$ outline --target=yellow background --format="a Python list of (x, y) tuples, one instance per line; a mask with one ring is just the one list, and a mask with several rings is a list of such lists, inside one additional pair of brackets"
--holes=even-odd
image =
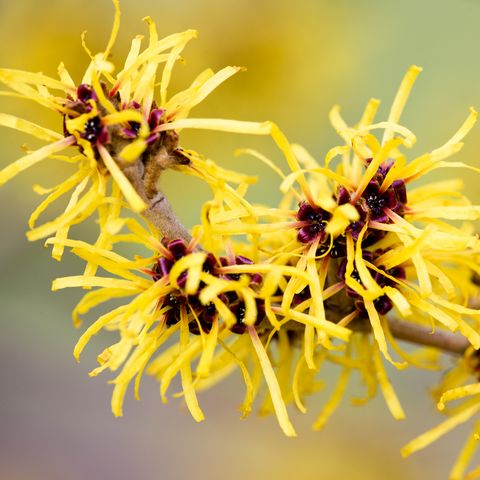
[[(31, 190), (32, 183), (52, 185), (64, 176), (63, 166), (48, 162), (25, 173), (0, 190), (0, 480), (151, 479), (368, 479), (444, 479), (466, 433), (461, 428), (429, 449), (404, 461), (398, 453), (403, 444), (440, 420), (427, 395), (440, 374), (410, 370), (391, 374), (409, 418), (401, 423), (390, 418), (381, 397), (362, 409), (351, 407), (347, 397), (325, 431), (313, 433), (309, 427), (325, 400), (325, 391), (309, 400), (307, 418), (291, 411), (300, 437), (294, 440), (284, 438), (273, 418), (255, 418), (240, 422), (237, 407), (243, 395), (239, 374), (199, 397), (208, 421), (196, 425), (178, 399), (162, 406), (155, 382), (145, 378), (141, 403), (127, 400), (124, 419), (115, 419), (110, 412), (108, 374), (90, 380), (87, 374), (108, 334), (93, 342), (79, 366), (70, 353), (79, 334), (70, 324), (70, 310), (82, 292), (50, 293), (50, 282), (54, 277), (77, 273), (80, 265), (70, 258), (58, 265), (40, 243), (28, 244), (24, 235), (28, 215), (39, 200)], [(398, 85), (410, 63), (424, 66), (402, 121), (419, 136), (414, 154), (437, 147), (448, 138), (464, 120), (471, 104), (480, 108), (480, 61), (478, 56), (480, 3), (475, 0), (376, 1), (372, 0), (255, 0), (123, 0), (121, 33), (111, 59), (122, 63), (133, 35), (147, 32), (140, 19), (148, 14), (155, 20), (162, 35), (189, 28), (199, 29), (200, 37), (184, 50), (186, 65), (177, 65), (171, 91), (185, 87), (197, 72), (208, 66), (242, 65), (248, 68), (220, 88), (191, 114), (197, 116), (276, 121), (292, 141), (304, 144), (314, 155), (321, 156), (338, 141), (326, 118), (331, 105), (339, 103), (347, 120), (356, 122), (366, 101), (373, 96), (383, 100), (379, 118), (385, 118)], [(103, 50), (111, 27), (113, 10), (109, 0), (22, 0), (15, 2), (0, 0), (0, 66), (55, 74), (58, 63), (62, 60), (78, 82), (88, 60), (80, 45), (80, 33), (87, 28), (87, 43), (93, 51)], [(232, 157), (234, 148), (253, 146), (281, 161), (270, 140), (218, 133), (184, 132), (181, 145), (201, 151), (223, 165), (262, 175), (262, 182), (251, 191), (252, 199), (274, 204), (278, 198), (276, 179), (253, 159)], [(189, 226), (197, 221), (200, 203), (209, 197), (208, 189), (194, 180), (169, 172), (162, 183), (180, 216)], [(60, 130), (61, 118), (25, 103), (0, 97), (0, 111), (16, 114)], [(20, 155), (20, 144), (36, 145), (26, 136), (4, 129), (0, 133), (2, 168)], [(478, 127), (468, 136), (466, 146), (457, 158), (478, 165), (480, 138)], [(460, 171), (469, 194), (478, 204), (477, 176)], [(350, 393), (360, 388), (356, 377)], [(88, 228), (74, 231), (88, 236)], [(337, 372), (326, 371), (327, 381)]]

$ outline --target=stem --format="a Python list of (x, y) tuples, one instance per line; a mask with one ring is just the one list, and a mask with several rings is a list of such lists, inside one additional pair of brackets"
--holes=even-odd
[(463, 355), (470, 344), (466, 338), (458, 334), (438, 329), (434, 331), (429, 327), (412, 323), (397, 319), (388, 319), (388, 323), (390, 331), (395, 338), (419, 345), (430, 346), (454, 354)]
[[(161, 235), (169, 239), (174, 239), (181, 238), (188, 244), (192, 238), (189, 232), (175, 214), (170, 203), (164, 194), (157, 188), (153, 188), (151, 176), (139, 160), (135, 164), (124, 167), (123, 171), (136, 191), (148, 206), (148, 208), (142, 212), (143, 216), (154, 225)], [(160, 167), (157, 179), (157, 182), (161, 172)]]
[(149, 205), (148, 209), (141, 213), (153, 224), (162, 235), (170, 239), (182, 238), (186, 244), (190, 243), (192, 237), (189, 232), (179, 220), (176, 216), (170, 204), (164, 194), (160, 190), (156, 196), (146, 203)]

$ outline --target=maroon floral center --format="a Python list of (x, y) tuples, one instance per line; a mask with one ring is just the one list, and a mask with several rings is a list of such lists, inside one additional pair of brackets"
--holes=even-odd
[[(87, 84), (81, 84), (77, 89), (77, 99), (69, 97), (66, 106), (71, 113), (64, 116), (64, 135), (68, 136), (74, 133), (69, 131), (67, 125), (67, 120), (91, 112), (95, 106), (99, 114), (88, 119), (83, 126), (83, 131), (79, 132), (80, 137), (91, 143), (96, 157), (98, 159), (97, 146), (102, 145), (108, 147), (110, 151), (116, 151), (122, 148), (129, 142), (138, 138), (142, 127), (141, 123), (137, 121), (124, 122), (119, 124), (109, 125), (104, 124), (103, 118), (110, 113), (98, 100), (98, 96), (92, 86)], [(158, 108), (154, 102), (147, 117), (148, 129), (150, 133), (145, 137), (147, 151), (154, 153), (162, 146), (167, 148), (171, 154), (177, 154), (178, 136), (175, 131), (170, 131), (158, 133), (154, 132), (157, 127), (165, 122), (165, 110)], [(123, 103), (119, 92), (112, 96), (103, 86), (105, 96), (117, 112), (126, 109), (135, 110), (143, 115), (142, 106), (137, 102), (133, 101), (127, 104)], [(80, 147), (81, 152), (84, 148)]]
[[(392, 279), (400, 280), (404, 280), (406, 277), (405, 269), (399, 265), (386, 271), (381, 265), (378, 269), (379, 271), (368, 268), (370, 274), (377, 284), (382, 288), (386, 286), (394, 287), (397, 283)], [(376, 311), (381, 315), (386, 315), (393, 307), (393, 302), (385, 295), (383, 295), (373, 301)], [(348, 297), (355, 299), (355, 307), (360, 313), (365, 314), (365, 307), (362, 296), (346, 285), (344, 291)], [(373, 253), (369, 251), (364, 251), (363, 256), (364, 260), (372, 263), (375, 257), (377, 258), (385, 252), (378, 250)], [(340, 280), (345, 280), (347, 261), (345, 258), (338, 267), (337, 276)], [(350, 277), (363, 286), (358, 270), (354, 267)]]
[(306, 202), (300, 202), (296, 218), (301, 225), (298, 230), (297, 237), (298, 241), (302, 243), (309, 244), (313, 243), (317, 239), (321, 242), (325, 239), (326, 235), (324, 231), (328, 221), (331, 217), (330, 213), (318, 206), (310, 204)]
[[(192, 334), (201, 334), (200, 329), (207, 334), (211, 330), (213, 322), (218, 315), (215, 305), (211, 303), (205, 305), (200, 302), (200, 294), (205, 285), (204, 281), (200, 283), (196, 292), (192, 294), (186, 294), (185, 287), (188, 277), (188, 272), (184, 271), (177, 279), (178, 288), (159, 300), (159, 307), (171, 307), (165, 314), (165, 320), (168, 327), (179, 322), (181, 309), (185, 308), (189, 317), (189, 329)], [(177, 239), (169, 242), (163, 242), (169, 254), (158, 258), (156, 263), (149, 272), (154, 281), (167, 277), (177, 261), (192, 252), (182, 239)], [(213, 253), (208, 253), (202, 266), (202, 271), (225, 280), (239, 280), (240, 274), (234, 273), (223, 273), (221, 269), (228, 266), (254, 264), (251, 260), (246, 257), (239, 255), (230, 260), (226, 257), (217, 258)], [(245, 318), (245, 302), (236, 292), (230, 291), (218, 296), (236, 317), (236, 322), (230, 329), (233, 333), (242, 334), (246, 331)], [(250, 287), (255, 288), (261, 284), (262, 280), (261, 274), (247, 274), (250, 279)], [(264, 302), (260, 299), (256, 299), (258, 313), (257, 325), (263, 318)]]
[(100, 118), (97, 116), (90, 119), (85, 123), (84, 130), (82, 137), (91, 143), (96, 143), (100, 136), (103, 128), (101, 122)]
[[(359, 215), (359, 219), (350, 223), (345, 232), (350, 234), (355, 242), (357, 241), (362, 230), (369, 221), (388, 224), (392, 222), (387, 212), (392, 211), (401, 216), (406, 212), (407, 195), (405, 182), (400, 179), (394, 180), (389, 187), (383, 190), (382, 185), (393, 163), (387, 163), (379, 167), (375, 176), (369, 183), (358, 200), (353, 204)], [(319, 244), (316, 255), (321, 256), (328, 254), (331, 258), (341, 258), (346, 256), (346, 238), (345, 234), (340, 235), (333, 240), (326, 235), (326, 227), (331, 217), (331, 213), (323, 209), (320, 206), (301, 201), (296, 216), (297, 240), (304, 244), (311, 244), (317, 240)], [(374, 244), (385, 236), (385, 232), (379, 229), (367, 228), (363, 234), (362, 246), (368, 247)], [(353, 193), (341, 185), (334, 195), (334, 199), (339, 206), (352, 202)]]

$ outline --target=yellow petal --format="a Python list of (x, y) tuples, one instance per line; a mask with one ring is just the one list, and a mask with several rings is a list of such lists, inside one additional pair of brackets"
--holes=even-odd
[(374, 353), (373, 360), (377, 377), (379, 383), (384, 397), (388, 407), (392, 415), (395, 419), (400, 420), (405, 418), (405, 414), (397, 397), (393, 388), (388, 379), (378, 348), (374, 348)]
[[(187, 32), (175, 33), (155, 42), (146, 49), (140, 54), (128, 65), (120, 72), (118, 73), (115, 85), (112, 90), (112, 95), (131, 77), (133, 72), (138, 69), (143, 65), (150, 61), (161, 52), (176, 45), (184, 36), (189, 35), (195, 36), (196, 32), (188, 30)], [(161, 56), (161, 61), (167, 61), (169, 55)]]
[(348, 203), (338, 207), (333, 210), (333, 214), (326, 226), (325, 231), (331, 235), (335, 238), (339, 235), (345, 232), (345, 229), (349, 226), (351, 222), (359, 219), (359, 214), (356, 208), (352, 204)]
[[(185, 397), (186, 404), (192, 416), (197, 422), (201, 422), (205, 418), (202, 411), (199, 406), (192, 380), (192, 375), (190, 363), (190, 359), (188, 358), (181, 364), (180, 369), (182, 387)], [(182, 316), (180, 328), (180, 343), (181, 349), (188, 347), (189, 337), (188, 320), (185, 314)]]
[(468, 437), (466, 442), (463, 447), (451, 471), (449, 476), (449, 480), (471, 480), (474, 478), (478, 478), (478, 475), (471, 475), (475, 472), (471, 472), (467, 477), (464, 477), (464, 473), (467, 467), (470, 462), (473, 455), (478, 446), (478, 433), (480, 429), (480, 422), (476, 422), (475, 426), (473, 430)]
[(114, 21), (111, 33), (103, 56), (106, 61), (109, 56), (115, 42), (120, 26), (120, 19), (121, 13), (119, 4), (119, 0), (112, 0), (115, 8), (115, 12)]
[[(61, 243), (62, 240), (66, 240), (68, 236), (70, 225), (67, 223), (57, 229), (55, 236), (59, 243), (56, 243), (52, 251), (52, 257), (57, 260), (61, 260), (62, 254), (63, 256), (64, 247)], [(88, 179), (85, 179), (81, 182), (80, 182), (73, 192), (70, 198), (64, 213), (66, 213), (72, 210), (78, 202), (79, 197), (85, 188), (88, 182)]]
[[(422, 70), (422, 68), (415, 65), (412, 65), (403, 79), (400, 86), (393, 103), (388, 117), (388, 121), (394, 123), (398, 122), (405, 106), (414, 83), (418, 75)], [(393, 132), (389, 130), (385, 130), (385, 131), (382, 143), (384, 144), (392, 138)]]
[[(183, 104), (174, 104), (173, 101), (167, 103), (166, 107), (168, 112), (169, 118), (181, 118), (189, 112), (192, 108), (200, 103), (215, 89), (222, 83), (242, 69), (241, 67), (235, 67), (229, 66), (224, 68), (211, 77), (208, 78), (203, 85), (190, 95)], [(162, 84), (166, 91), (166, 86), (163, 85), (163, 76), (162, 78)], [(167, 95), (165, 91), (163, 95)], [(168, 66), (168, 61), (167, 64), (165, 68)]]
[(81, 222), (84, 219), (91, 215), (101, 200), (101, 197), (98, 193), (95, 185), (91, 187), (85, 195), (77, 202), (75, 197), (77, 193), (82, 191), (89, 178), (85, 178), (77, 187), (77, 192), (72, 193), (73, 199), (70, 208), (66, 209), (64, 213), (57, 217), (53, 220), (45, 223), (27, 232), (27, 237), (30, 241), (34, 241), (50, 235), (54, 233), (63, 227)]
[(115, 278), (95, 277), (86, 277), (82, 275), (80, 276), (76, 276), (64, 277), (56, 279), (52, 282), (52, 291), (54, 291), (66, 288), (77, 287), (109, 287), (127, 290), (139, 290), (139, 287), (134, 282)]
[(401, 453), (404, 458), (419, 450), (423, 449), (454, 428), (459, 425), (466, 422), (480, 410), (480, 404), (477, 404), (461, 411), (455, 415), (414, 439), (401, 449)]
[(19, 173), (30, 167), (54, 153), (58, 152), (74, 144), (76, 140), (74, 136), (69, 136), (51, 144), (45, 146), (29, 154), (28, 154), (12, 163), (0, 171), (0, 186), (2, 185)]
[(114, 298), (119, 298), (127, 296), (131, 296), (136, 293), (130, 289), (124, 289), (104, 287), (100, 289), (89, 292), (77, 304), (72, 312), (72, 317), (74, 325), (78, 328), (81, 324), (80, 315), (86, 314), (93, 308), (103, 303), (110, 301)]
[(310, 370), (317, 370), (318, 368), (316, 364), (314, 359), (315, 351), (315, 331), (314, 326), (306, 323), (304, 331), (304, 358), (307, 365)]
[(340, 326), (334, 323), (327, 320), (322, 320), (314, 316), (292, 310), (289, 310), (283, 313), (290, 318), (304, 324), (308, 326), (309, 325), (313, 327), (318, 328), (323, 331), (327, 334), (345, 341), (349, 341), (348, 340), (351, 334), (351, 330)]
[(48, 88), (59, 90), (66, 93), (76, 93), (76, 89), (69, 85), (42, 74), (43, 73), (36, 73), (11, 69), (0, 69), (0, 81), (7, 84), (13, 88), (17, 84), (25, 83), (37, 86), (44, 86)]
[(385, 143), (375, 155), (370, 163), (367, 168), (361, 179), (361, 181), (356, 190), (351, 200), (352, 204), (356, 203), (373, 177), (377, 172), (380, 166), (388, 157), (392, 150), (404, 142), (399, 138), (395, 138)]
[[(70, 190), (82, 181), (88, 173), (88, 170), (84, 170), (80, 170), (63, 182), (55, 187), (52, 192), (45, 200), (40, 203), (31, 215), (28, 221), (28, 225), (32, 230), (35, 226), (35, 224), (39, 217), (45, 210), (48, 206), (61, 196)], [(38, 188), (36, 191), (39, 192)]]
[(147, 142), (143, 139), (137, 139), (126, 146), (121, 150), (118, 157), (127, 162), (133, 162), (140, 157), (147, 147)]
[(139, 212), (146, 210), (147, 206), (120, 169), (115, 161), (104, 147), (105, 146), (99, 145), (98, 148), (100, 154), (105, 164), (120, 188), (122, 192), (134, 211)]
[(460, 387), (454, 388), (443, 393), (440, 399), (437, 404), (438, 410), (444, 410), (446, 401), (447, 402), (468, 396), (475, 395), (480, 393), (480, 383), (476, 383), (474, 384), (465, 385)]
[(210, 374), (210, 370), (211, 364), (217, 343), (218, 331), (218, 319), (214, 319), (210, 332), (206, 336), (205, 346), (196, 371), (198, 378), (206, 377)]
[(377, 111), (381, 101), (375, 98), (371, 98), (367, 104), (367, 105), (363, 113), (360, 121), (358, 126), (359, 128), (372, 123)]
[[(296, 172), (300, 170), (298, 162), (287, 139), (276, 124), (268, 121), (263, 123), (220, 119), (190, 119), (182, 119), (161, 125), (154, 130), (157, 131), (175, 130), (185, 128), (204, 129), (237, 133), (257, 135), (270, 135), (280, 149), (283, 153), (292, 172)], [(308, 199), (310, 197), (308, 184), (302, 173), (298, 179), (298, 181)]]
[(15, 116), (3, 113), (0, 113), (0, 125), (21, 131), (29, 134), (33, 136), (42, 140), (53, 142), (58, 140), (63, 139), (63, 135), (60, 134), (51, 130)]
[(118, 317), (123, 315), (127, 306), (121, 306), (108, 313), (103, 315), (92, 324), (82, 335), (75, 346), (74, 351), (74, 356), (77, 361), (79, 361), (80, 355), (84, 348), (91, 338), (91, 337), (95, 335), (103, 328), (109, 323), (115, 321)]
[(372, 276), (363, 257), (362, 241), (368, 226), (366, 223), (360, 232), (356, 243), (355, 256), (355, 265), (363, 285), (362, 292), (364, 297), (372, 300), (382, 295), (383, 291), (381, 287), (377, 283)]
[(251, 376), (245, 364), (234, 351), (227, 346), (224, 342), (220, 340), (219, 342), (227, 353), (230, 355), (240, 368), (244, 381), (246, 389), (245, 396), (242, 406), (241, 405), (242, 418), (246, 418), (251, 411), (253, 402), (255, 397), (255, 391)]
[[(180, 54), (189, 40), (196, 37), (196, 31), (190, 30), (183, 33), (177, 41), (168, 55), (165, 65), (163, 69), (162, 78), (160, 84), (160, 106), (166, 106), (166, 95), (167, 87), (170, 81), (171, 73), (175, 62), (180, 58)], [(149, 16), (144, 19), (149, 25), (149, 35), (150, 33), (149, 47), (154, 48), (158, 41), (158, 36), (155, 25)], [(155, 76), (158, 63), (151, 59), (148, 63), (147, 69), (153, 65), (153, 69), (151, 71), (153, 80)], [(146, 104), (150, 105), (150, 100), (148, 100)], [(149, 73), (144, 76), (148, 76), (150, 72)]]
[(259, 360), (271, 397), (278, 421), (285, 435), (292, 437), (297, 436), (289, 418), (288, 414), (277, 379), (269, 358), (259, 337), (254, 327), (249, 325), (248, 329), (252, 343)]
[(403, 294), (397, 289), (389, 286), (385, 286), (384, 289), (385, 294), (390, 298), (400, 313), (404, 318), (410, 316), (412, 313), (411, 305)]
[(188, 273), (187, 281), (185, 287), (186, 294), (193, 294), (197, 292), (200, 281), (201, 270), (206, 258), (206, 254), (202, 252), (195, 252), (183, 257), (176, 262), (172, 268), (169, 274), (170, 283), (175, 286), (178, 287), (177, 281), (179, 276), (186, 270)]
[[(191, 362), (191, 360), (197, 356), (201, 349), (202, 345), (200, 338), (196, 338), (187, 345), (184, 344), (180, 349), (174, 348), (173, 352), (177, 351), (177, 354), (173, 356), (166, 356), (162, 355), (159, 359), (165, 358), (168, 362), (164, 371), (161, 376), (160, 394), (164, 403), (167, 402), (166, 394), (171, 382), (180, 370), (182, 366), (185, 362)], [(184, 333), (183, 342), (185, 342), (185, 331)], [(157, 369), (160, 365), (156, 365)], [(182, 322), (179, 322), (181, 327)], [(193, 396), (190, 393), (190, 398)], [(158, 362), (161, 366), (161, 362)]]
[(480, 206), (475, 205), (461, 206), (445, 206), (434, 206), (426, 208), (413, 208), (411, 214), (416, 218), (442, 218), (452, 220), (477, 220), (480, 216)]
[(446, 151), (447, 151), (453, 146), (459, 145), (460, 143), (473, 127), (476, 122), (478, 118), (478, 114), (475, 109), (471, 106), (469, 115), (458, 131), (442, 146), (432, 152), (432, 154), (437, 155), (441, 155)]
[(335, 388), (326, 404), (323, 409), (321, 413), (315, 421), (313, 425), (313, 429), (317, 431), (322, 429), (325, 425), (331, 416), (338, 407), (347, 387), (350, 374), (350, 368), (344, 368), (335, 387)]

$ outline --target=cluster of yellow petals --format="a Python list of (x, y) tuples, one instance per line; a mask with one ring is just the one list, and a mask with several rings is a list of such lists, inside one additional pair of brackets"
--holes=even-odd
[[(278, 142), (283, 140), (275, 124), (216, 119), (201, 119), (187, 118), (191, 110), (200, 103), (223, 82), (239, 71), (240, 67), (228, 66), (215, 73), (210, 67), (200, 73), (188, 88), (169, 97), (168, 90), (174, 65), (181, 59), (181, 54), (187, 43), (196, 37), (196, 31), (190, 30), (159, 39), (155, 24), (149, 16), (144, 19), (148, 23), (149, 37), (147, 46), (142, 49), (143, 36), (135, 36), (122, 68), (115, 73), (115, 66), (108, 60), (120, 27), (120, 12), (118, 0), (112, 0), (116, 10), (113, 28), (105, 51), (93, 55), (81, 37), (84, 48), (90, 58), (90, 62), (80, 82), (76, 84), (63, 63), (58, 66), (58, 79), (39, 73), (0, 68), (0, 82), (9, 88), (0, 94), (33, 101), (65, 117), (65, 135), (10, 114), (0, 113), (0, 125), (21, 131), (48, 144), (33, 151), (28, 150), (25, 155), (0, 170), (0, 186), (14, 178), (18, 174), (48, 158), (76, 165), (77, 169), (69, 178), (52, 187), (33, 186), (35, 192), (46, 197), (32, 214), (29, 223), (30, 230), (27, 234), (29, 240), (38, 240), (55, 234), (58, 240), (67, 238), (71, 226), (81, 222), (97, 211), (105, 211), (112, 205), (114, 211), (106, 215), (115, 221), (117, 206), (125, 202), (136, 212), (142, 212), (147, 206), (120, 168), (119, 162), (132, 162), (145, 151), (149, 134), (188, 128), (210, 129), (257, 135), (273, 135)], [(87, 122), (98, 116), (100, 108), (106, 112), (101, 119), (102, 127), (128, 126), (131, 121), (139, 124), (138, 135), (119, 152), (115, 159), (104, 145), (96, 145), (101, 163), (92, 145), (83, 135)], [(99, 101), (87, 101), (89, 112), (80, 114), (68, 106), (77, 98), (78, 86), (90, 85)], [(71, 195), (63, 212), (53, 219), (37, 226), (39, 218), (51, 204), (67, 195)], [(164, 122), (153, 130), (148, 127), (148, 117), (154, 105), (164, 112)], [(54, 258), (60, 259), (64, 250), (59, 241), (53, 251)], [(72, 155), (60, 153), (74, 146), (80, 148), (81, 153)], [(122, 100), (118, 110), (111, 100), (117, 93)], [(106, 229), (102, 229), (100, 243), (107, 244)]]
[[(130, 382), (135, 378), (135, 396), (138, 397), (139, 382), (144, 370), (160, 380), (162, 400), (166, 401), (166, 394), (171, 381), (179, 373), (181, 377), (183, 394), (193, 417), (198, 421), (204, 420), (195, 392), (214, 384), (238, 366), (244, 376), (247, 393), (242, 410), (245, 415), (249, 412), (259, 387), (259, 380), (263, 374), (281, 427), (286, 434), (292, 436), (295, 432), (289, 420), (280, 386), (262, 340), (253, 325), (257, 319), (255, 300), (260, 299), (265, 302), (265, 315), (274, 325), (259, 327), (262, 338), (280, 328), (281, 318), (291, 316), (296, 319), (294, 312), (274, 307), (270, 301), (277, 282), (287, 282), (286, 278), (306, 276), (294, 268), (271, 265), (233, 265), (222, 269), (223, 273), (240, 275), (238, 280), (223, 280), (201, 270), (206, 254), (201, 251), (187, 255), (176, 262), (168, 277), (155, 281), (145, 276), (142, 272), (152, 265), (164, 249), (149, 231), (131, 219), (128, 224), (139, 243), (148, 244), (152, 250), (152, 257), (129, 260), (109, 250), (105, 250), (81, 241), (63, 240), (61, 245), (72, 248), (73, 253), (113, 276), (84, 274), (79, 276), (59, 278), (52, 283), (53, 290), (73, 287), (98, 288), (87, 293), (74, 310), (74, 321), (78, 324), (80, 315), (85, 315), (93, 308), (114, 298), (133, 297), (130, 302), (120, 306), (103, 315), (90, 325), (78, 341), (74, 354), (77, 359), (89, 340), (103, 329), (119, 331), (120, 340), (103, 351), (98, 357), (100, 366), (90, 373), (96, 375), (107, 368), (115, 371), (121, 367), (121, 372), (113, 382), (115, 386), (112, 398), (112, 409), (115, 415), (121, 415), (124, 395)], [(200, 328), (200, 336), (194, 336), (188, 332), (192, 314), (181, 308), (179, 322), (172, 327), (165, 324), (165, 314), (172, 306), (162, 305), (162, 300), (178, 289), (177, 279), (182, 272), (189, 273), (184, 291), (186, 296), (196, 294), (202, 281), (199, 299), (205, 306), (213, 302), (219, 314), (210, 332), (206, 333)], [(246, 306), (245, 322), (249, 335), (236, 335), (228, 329), (235, 323), (235, 317), (221, 299), (221, 295), (233, 290), (240, 295)], [(314, 316), (304, 314), (299, 321), (316, 327), (346, 342), (351, 333), (348, 329), (334, 324), (322, 323)], [(265, 278), (260, 291), (253, 291), (244, 280), (247, 273), (261, 273)], [(167, 339), (179, 332), (179, 341), (153, 358)], [(125, 235), (112, 235), (113, 243), (125, 240)], [(58, 239), (52, 238), (48, 243), (58, 244)], [(191, 364), (197, 361), (196, 369), (192, 370)], [(258, 379), (255, 386), (252, 377)]]
[[(477, 112), (472, 108), (466, 120), (447, 142), (434, 150), (408, 161), (401, 148), (411, 148), (416, 139), (412, 132), (398, 122), (414, 81), (421, 70), (414, 65), (407, 73), (396, 96), (387, 121), (373, 123), (379, 101), (374, 98), (369, 102), (359, 123), (350, 128), (342, 118), (338, 106), (332, 109), (330, 116), (333, 125), (346, 144), (329, 150), (322, 165), (302, 146), (294, 144), (283, 149), (296, 161), (288, 161), (291, 173), (284, 173), (276, 163), (254, 150), (241, 150), (238, 154), (249, 154), (266, 164), (281, 178), (281, 190), (285, 195), (277, 208), (248, 204), (244, 199), (247, 186), (229, 197), (218, 194), (219, 200), (205, 205), (204, 231), (225, 237), (243, 236), (257, 253), (259, 261), (271, 265), (290, 265), (304, 273), (306, 277), (292, 277), (282, 289), (282, 308), (292, 308), (288, 321), (302, 321), (307, 314), (327, 322), (331, 319), (322, 304), (338, 292), (341, 286), (324, 283), (328, 268), (327, 253), (316, 257), (317, 245), (307, 246), (297, 243), (294, 226), (299, 201), (307, 200), (331, 213), (331, 218), (325, 229), (329, 237), (327, 244), (342, 235), (346, 237), (348, 262), (345, 283), (362, 296), (374, 335), (374, 342), (362, 361), (354, 362), (350, 360), (356, 337), (367, 343), (367, 336), (355, 332), (338, 358), (334, 356), (337, 347), (329, 342), (329, 329), (318, 329), (307, 323), (304, 327), (304, 341), (292, 384), (284, 386), (285, 399), (293, 399), (300, 410), (304, 411), (299, 386), (301, 379), (311, 385), (319, 367), (319, 355), (337, 363), (343, 362), (344, 370), (320, 419), (326, 419), (338, 403), (345, 389), (348, 376), (356, 367), (367, 385), (379, 384), (394, 418), (403, 418), (404, 413), (383, 368), (381, 354), (400, 369), (410, 366), (439, 370), (438, 354), (431, 349), (409, 352), (399, 346), (389, 331), (387, 321), (373, 308), (373, 301), (381, 295), (387, 295), (394, 305), (396, 315), (412, 323), (461, 333), (475, 349), (480, 348), (479, 322), (480, 310), (467, 306), (469, 299), (478, 291), (472, 280), (472, 273), (479, 274), (480, 242), (471, 222), (479, 218), (480, 206), (471, 204), (462, 193), (463, 182), (457, 178), (421, 184), (413, 189), (410, 184), (435, 169), (464, 168), (479, 172), (476, 168), (459, 161), (451, 161), (449, 157), (459, 152), (464, 138), (476, 122)], [(379, 167), (386, 159), (393, 163), (380, 189), (384, 191), (396, 180), (401, 178), (408, 186), (408, 202), (403, 216), (389, 211), (389, 223), (370, 221), (365, 228), (383, 231), (387, 234), (369, 250), (381, 249), (385, 252), (371, 263), (362, 258), (362, 232), (355, 242), (348, 233), (347, 227), (359, 217), (351, 203), (339, 207), (333, 198), (340, 185), (348, 190), (354, 200), (360, 196)], [(407, 270), (406, 280), (390, 279), (396, 283), (393, 287), (378, 285), (370, 272), (386, 270), (401, 265)], [(448, 428), (436, 430), (436, 437), (477, 412), (474, 407), (445, 423)], [(292, 307), (292, 298), (308, 286), (311, 298), (298, 306)], [(359, 286), (350, 276), (355, 267), (365, 287)], [(354, 312), (335, 324), (347, 325), (356, 317)], [(403, 450), (405, 454), (424, 446), (423, 440)], [(371, 132), (378, 129), (384, 132), (381, 143)], [(392, 360), (387, 345), (401, 358), (401, 362)], [(470, 452), (474, 443), (470, 438), (466, 448)], [(467, 458), (464, 452), (461, 456), (463, 467)], [(471, 387), (468, 392), (471, 396), (478, 387)], [(365, 374), (367, 365), (371, 365), (371, 373)], [(316, 426), (323, 425), (324, 420), (317, 420)], [(461, 395), (456, 389), (451, 395)], [(372, 160), (365, 166), (366, 158)], [(340, 161), (334, 166), (335, 157)]]

